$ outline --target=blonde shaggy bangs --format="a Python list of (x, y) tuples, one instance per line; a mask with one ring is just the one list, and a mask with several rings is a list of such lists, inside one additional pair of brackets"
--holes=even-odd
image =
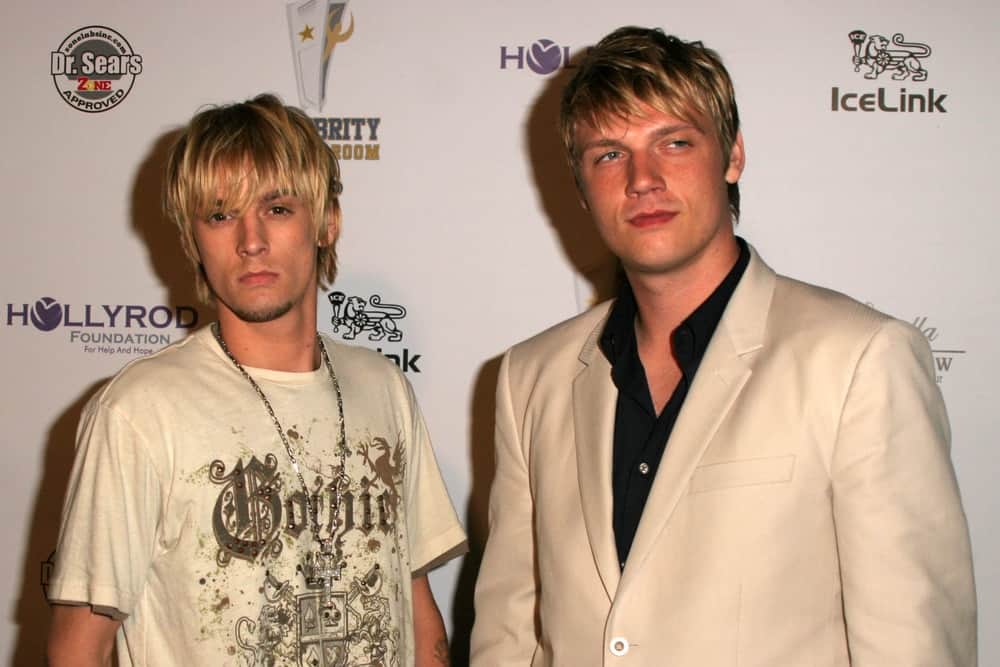
[[(560, 111), (560, 131), (567, 156), (579, 183), (579, 149), (575, 140), (576, 130), (582, 123), (601, 130), (613, 119), (639, 115), (644, 104), (716, 134), (722, 151), (723, 163), (727, 165), (739, 128), (739, 119), (733, 84), (718, 54), (697, 41), (685, 42), (658, 29), (623, 27), (606, 36), (581, 59), (575, 74), (563, 92)], [(737, 218), (739, 214), (739, 192), (735, 183), (729, 187), (730, 207)]]
[[(197, 113), (182, 131), (169, 152), (165, 179), (164, 208), (166, 216), (179, 228), (183, 249), (195, 268), (197, 294), (207, 304), (213, 297), (207, 283), (192, 226), (215, 212), (246, 211), (263, 194), (274, 192), (299, 198), (310, 210), (317, 241), (317, 272), (321, 289), (332, 283), (337, 273), (335, 243), (341, 221), (339, 199), (342, 189), (338, 163), (332, 151), (319, 136), (312, 121), (300, 110), (283, 104), (276, 96), (264, 94), (246, 102), (210, 108)], [(330, 221), (335, 230), (334, 242), (326, 244), (326, 221)]]

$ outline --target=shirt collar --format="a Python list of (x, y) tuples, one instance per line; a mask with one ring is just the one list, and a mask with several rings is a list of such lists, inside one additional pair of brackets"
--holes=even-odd
[[(739, 255), (734, 265), (716, 288), (670, 335), (676, 358), (685, 376), (690, 380), (697, 368), (731, 297), (744, 273), (750, 258), (749, 248), (744, 240), (738, 237)], [(628, 280), (623, 280), (620, 290), (599, 341), (600, 348), (614, 368), (627, 363), (633, 356), (636, 343), (634, 323), (637, 312), (635, 297)]]

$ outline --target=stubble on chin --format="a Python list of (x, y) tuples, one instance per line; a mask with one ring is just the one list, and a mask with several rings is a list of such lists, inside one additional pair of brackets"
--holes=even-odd
[(249, 323), (264, 323), (273, 321), (283, 316), (292, 310), (295, 305), (295, 301), (291, 299), (287, 301), (274, 306), (265, 306), (257, 308), (245, 308), (225, 301), (219, 297), (215, 290), (212, 290), (212, 295), (216, 303), (223, 306), (227, 309), (241, 321)]
[(234, 315), (244, 322), (253, 323), (263, 323), (273, 321), (288, 313), (293, 308), (293, 302), (290, 301), (271, 308), (255, 310), (249, 310), (238, 308), (230, 308)]

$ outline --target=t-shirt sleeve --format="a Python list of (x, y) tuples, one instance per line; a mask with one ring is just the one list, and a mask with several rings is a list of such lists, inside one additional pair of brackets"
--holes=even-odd
[(411, 386), (404, 378), (405, 391), (410, 413), (409, 434), (407, 446), (407, 468), (405, 472), (404, 489), (406, 506), (407, 536), (411, 560), (411, 571), (416, 572), (429, 570), (466, 551), (466, 535), (457, 517), (441, 475), (431, 443), (428, 431)]
[(49, 582), (48, 597), (51, 603), (92, 605), (96, 611), (120, 618), (130, 615), (144, 587), (154, 554), (162, 502), (162, 484), (147, 451), (147, 444), (125, 416), (101, 402), (99, 394), (85, 408), (77, 435), (77, 450), (65, 501), (53, 575)]

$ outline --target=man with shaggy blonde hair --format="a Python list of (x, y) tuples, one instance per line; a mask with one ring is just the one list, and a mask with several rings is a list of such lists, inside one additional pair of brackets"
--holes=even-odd
[(582, 58), (562, 98), (561, 131), (582, 201), (607, 246), (619, 259), (627, 279), (617, 297), (509, 349), (500, 365), (496, 413), (496, 471), (490, 498), (490, 531), (477, 585), (471, 661), (474, 667), (627, 665), (641, 667), (884, 667), (972, 667), (976, 662), (976, 607), (968, 533), (950, 456), (950, 433), (927, 342), (918, 330), (840, 294), (777, 275), (734, 230), (745, 151), (730, 77), (716, 52), (653, 29), (625, 27), (606, 36)]
[(178, 138), (167, 167), (164, 206), (167, 217), (179, 227), (183, 250), (197, 269), (196, 286), (200, 297), (207, 303), (212, 297), (202, 267), (195, 238), (194, 221), (202, 219), (218, 209), (245, 209), (256, 194), (279, 183), (309, 204), (309, 212), (317, 244), (316, 265), (320, 288), (327, 288), (336, 277), (336, 244), (322, 242), (327, 230), (322, 223), (326, 221), (338, 231), (341, 220), (340, 196), (342, 189), (338, 164), (333, 152), (319, 136), (311, 119), (298, 109), (282, 105), (274, 96), (263, 95), (241, 107), (212, 110), (194, 117), (185, 132)]
[(444, 626), (427, 581), (426, 571), (460, 551), (466, 541), (441, 478), (413, 391), (397, 367), (375, 352), (338, 343), (316, 332), (317, 290), (335, 278), (341, 185), (337, 162), (305, 114), (266, 94), (243, 103), (210, 108), (198, 113), (181, 132), (169, 155), (164, 204), (196, 269), (199, 293), (216, 306), (219, 320), (155, 354), (127, 365), (85, 407), (49, 593), (54, 608), (48, 655), (51, 665), (108, 665), (116, 647), (119, 665), (440, 665), (449, 662)]

